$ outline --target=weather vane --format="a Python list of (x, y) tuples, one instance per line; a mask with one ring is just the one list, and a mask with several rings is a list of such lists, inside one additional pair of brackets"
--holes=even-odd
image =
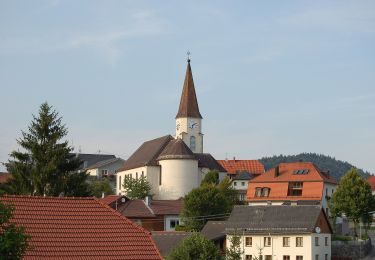
[(187, 51), (188, 61), (189, 63), (190, 61), (190, 53), (191, 55), (190, 51)]

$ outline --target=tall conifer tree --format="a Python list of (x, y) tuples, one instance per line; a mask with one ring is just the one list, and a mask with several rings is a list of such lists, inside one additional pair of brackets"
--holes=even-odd
[[(38, 116), (33, 116), (33, 119), (27, 131), (22, 131), (22, 137), (16, 141), (21, 147), (22, 151), (14, 151), (9, 155), (13, 158), (7, 162), (7, 169), (12, 175), (9, 185), (11, 186), (16, 194), (42, 195), (57, 196), (63, 194), (77, 196), (85, 196), (89, 195), (86, 180), (87, 174), (77, 172), (81, 162), (71, 153), (73, 149), (64, 138), (67, 134), (67, 128), (62, 123), (62, 119), (56, 111), (47, 103), (43, 103), (40, 107)], [(75, 185), (69, 185), (74, 179)]]

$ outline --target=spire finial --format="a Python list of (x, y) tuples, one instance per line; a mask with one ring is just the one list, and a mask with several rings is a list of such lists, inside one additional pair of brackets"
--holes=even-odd
[(187, 60), (189, 64), (190, 62), (190, 55), (191, 55), (190, 51), (187, 51), (187, 55), (188, 59)]

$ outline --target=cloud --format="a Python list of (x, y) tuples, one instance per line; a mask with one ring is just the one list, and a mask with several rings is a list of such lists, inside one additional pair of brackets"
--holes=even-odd
[(0, 55), (27, 54), (33, 54), (50, 53), (73, 50), (80, 48), (87, 48), (92, 49), (95, 54), (98, 54), (102, 57), (109, 63), (114, 65), (126, 47), (126, 40), (142, 37), (148, 37), (161, 34), (165, 31), (163, 21), (153, 12), (145, 10), (141, 10), (131, 14), (129, 20), (126, 24), (119, 27), (117, 25), (112, 28), (97, 29), (92, 31), (80, 31), (73, 33), (63, 31), (58, 33), (50, 33), (37, 37), (27, 37), (23, 36), (13, 37), (9, 37), (5, 36), (0, 39)]

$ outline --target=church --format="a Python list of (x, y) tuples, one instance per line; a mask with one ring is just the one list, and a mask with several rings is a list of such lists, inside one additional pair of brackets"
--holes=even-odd
[(176, 117), (176, 131), (175, 136), (167, 135), (144, 142), (128, 159), (121, 168), (117, 171), (117, 182), (116, 193), (126, 195), (122, 186), (125, 177), (138, 178), (144, 175), (152, 187), (151, 193), (154, 199), (161, 200), (175, 200), (181, 198), (195, 188), (199, 186), (206, 173), (212, 170), (217, 170), (222, 176), (227, 171), (218, 163), (212, 155), (208, 153), (204, 153), (204, 146), (202, 128), (202, 118), (199, 108), (193, 78), (190, 62), (188, 58), (186, 73), (184, 82), (178, 111)]

